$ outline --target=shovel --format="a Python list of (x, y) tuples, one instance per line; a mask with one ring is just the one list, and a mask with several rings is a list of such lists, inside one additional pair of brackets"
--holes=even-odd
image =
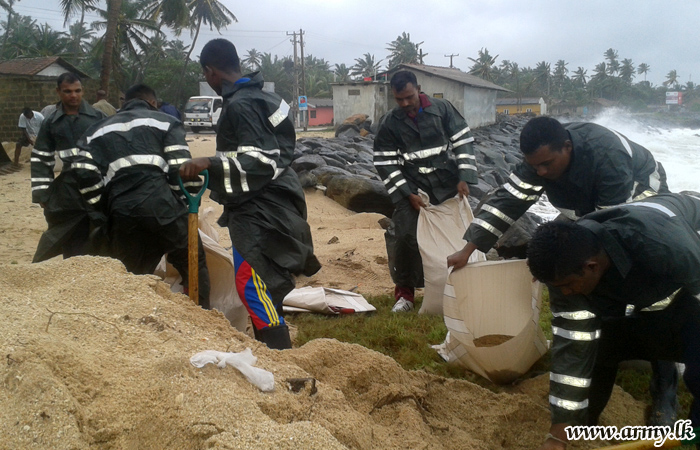
[(185, 188), (182, 179), (178, 177), (180, 187), (188, 202), (188, 248), (189, 298), (197, 305), (199, 305), (199, 285), (198, 281), (199, 277), (198, 270), (198, 211), (202, 197), (208, 186), (209, 180), (208, 170), (204, 170), (199, 174), (204, 176), (204, 182), (200, 191), (195, 195), (191, 195)]

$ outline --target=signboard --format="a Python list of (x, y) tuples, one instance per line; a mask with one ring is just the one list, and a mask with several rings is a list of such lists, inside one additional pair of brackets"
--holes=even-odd
[(307, 96), (299, 96), (298, 100), (299, 110), (302, 111), (308, 110)]
[(670, 91), (666, 92), (666, 99), (665, 104), (670, 105), (682, 105), (682, 92), (674, 91)]

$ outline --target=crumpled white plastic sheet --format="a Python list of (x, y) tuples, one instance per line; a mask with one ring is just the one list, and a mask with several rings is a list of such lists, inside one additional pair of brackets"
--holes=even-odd
[(197, 368), (201, 368), (208, 364), (215, 364), (220, 368), (229, 365), (239, 370), (247, 380), (264, 392), (269, 392), (274, 391), (274, 375), (270, 372), (259, 368), (253, 367), (257, 361), (250, 348), (247, 348), (243, 351), (238, 353), (230, 352), (223, 352), (212, 350), (207, 350), (196, 354), (190, 358), (190, 363)]

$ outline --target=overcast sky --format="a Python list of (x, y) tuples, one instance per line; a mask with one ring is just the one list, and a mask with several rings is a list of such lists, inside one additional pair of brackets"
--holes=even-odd
[[(477, 58), (478, 49), (487, 48), (491, 55), (498, 55), (497, 64), (506, 59), (517, 63), (522, 67), (533, 67), (540, 61), (548, 61), (553, 69), (557, 60), (565, 60), (571, 73), (581, 66), (591, 75), (596, 64), (604, 61), (604, 53), (609, 47), (618, 50), (619, 60), (630, 57), (636, 66), (644, 62), (652, 67), (646, 78), (656, 85), (662, 84), (670, 70), (676, 69), (681, 83), (700, 82), (700, 0), (482, 0), (478, 1), (448, 0), (363, 1), (359, 0), (257, 0), (245, 2), (229, 0), (219, 0), (237, 16), (238, 21), (222, 31), (221, 37), (231, 40), (243, 56), (252, 48), (284, 57), (293, 54), (290, 32), (304, 30), (305, 54), (350, 66), (366, 52), (387, 63), (387, 44), (403, 32), (409, 33), (413, 42), (421, 42), (426, 64), (448, 66), (451, 60), (443, 55), (460, 54), (452, 59), (454, 66), (467, 71), (473, 63), (467, 57)], [(48, 22), (53, 28), (62, 29), (59, 0), (19, 0), (15, 5), (16, 12), (34, 17), (39, 23)], [(201, 34), (193, 55), (197, 55), (207, 41), (220, 35), (207, 29)], [(180, 37), (187, 43), (192, 42), (188, 33)], [(94, 21), (98, 16), (91, 14), (85, 20)], [(638, 74), (636, 82), (644, 78)]]

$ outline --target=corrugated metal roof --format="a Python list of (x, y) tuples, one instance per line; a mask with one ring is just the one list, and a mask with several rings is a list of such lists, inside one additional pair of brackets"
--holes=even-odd
[(327, 98), (308, 98), (308, 102), (310, 106), (317, 107), (332, 107), (333, 105), (333, 99)]
[(514, 105), (519, 104), (523, 105), (530, 104), (539, 104), (541, 98), (522, 98), (519, 100), (516, 98), (499, 98), (495, 100), (497, 105)]
[(388, 72), (391, 73), (403, 69), (410, 69), (454, 81), (471, 86), (479, 88), (489, 89), (507, 92), (512, 92), (507, 89), (485, 80), (457, 69), (452, 68), (414, 64), (400, 64), (399, 66)]
[(82, 78), (89, 78), (86, 74), (56, 55), (52, 57), (26, 58), (13, 59), (0, 62), (0, 74), (7, 75), (16, 75), (33, 76), (45, 69), (53, 64), (57, 64), (65, 68), (67, 72), (72, 72), (78, 75)]

